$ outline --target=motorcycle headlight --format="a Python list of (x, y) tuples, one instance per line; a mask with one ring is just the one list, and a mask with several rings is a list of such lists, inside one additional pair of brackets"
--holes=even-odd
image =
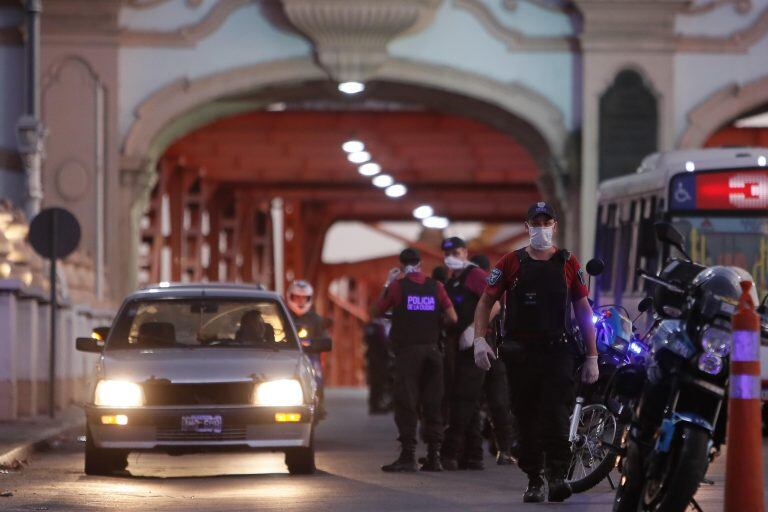
[(256, 386), (253, 397), (253, 404), (259, 406), (298, 406), (303, 404), (303, 392), (300, 384), (297, 380), (291, 379), (283, 379), (281, 380), (267, 381)]
[(144, 396), (142, 388), (138, 384), (130, 382), (114, 380), (102, 380), (97, 383), (94, 396), (94, 403), (96, 406), (117, 407), (139, 407), (144, 405)]
[(706, 352), (699, 356), (698, 361), (698, 367), (701, 371), (711, 375), (717, 375), (722, 371), (723, 365), (723, 361), (721, 357), (712, 353)]
[(715, 327), (708, 327), (703, 331), (701, 341), (703, 351), (722, 357), (726, 357), (730, 353), (732, 333)]

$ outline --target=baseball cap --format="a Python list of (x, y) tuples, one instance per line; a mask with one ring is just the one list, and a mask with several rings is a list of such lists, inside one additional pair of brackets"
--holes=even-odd
[(453, 249), (461, 247), (466, 247), (466, 242), (462, 238), (454, 236), (446, 239), (442, 242), (441, 247), (442, 251), (447, 251)]
[(419, 263), (421, 259), (420, 254), (416, 249), (410, 247), (405, 249), (401, 252), (399, 256), (399, 260), (402, 264), (406, 265), (411, 264), (415, 264)]
[(533, 204), (528, 210), (526, 219), (529, 220), (534, 218), (535, 216), (543, 214), (548, 216), (557, 221), (557, 217), (554, 208), (549, 204), (545, 202), (541, 201)]

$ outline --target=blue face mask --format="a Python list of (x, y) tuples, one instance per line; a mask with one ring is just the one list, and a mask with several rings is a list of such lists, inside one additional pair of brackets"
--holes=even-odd
[(530, 243), (533, 249), (538, 250), (547, 250), (553, 246), (553, 240), (554, 226), (547, 226), (545, 227), (529, 227), (529, 231)]

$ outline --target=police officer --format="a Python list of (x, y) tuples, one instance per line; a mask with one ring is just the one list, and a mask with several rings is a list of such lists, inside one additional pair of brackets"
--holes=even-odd
[(402, 452), (396, 461), (381, 468), (387, 472), (416, 471), (415, 453), (418, 416), (421, 409), (424, 425), (424, 438), (428, 445), (427, 459), (421, 469), (427, 471), (441, 471), (440, 450), (443, 434), (441, 407), (443, 388), (442, 355), (438, 347), (441, 311), (445, 313), (447, 321), (453, 323), (457, 321), (456, 313), (442, 284), (426, 277), (421, 271), (420, 255), (415, 249), (407, 248), (400, 253), (401, 270), (397, 269), (390, 271), (384, 295), (372, 309), (372, 316), (376, 317), (392, 309), (392, 324), (390, 334), (395, 354), (395, 421), (398, 429)]
[[(467, 469), (483, 469), (482, 437), (480, 419), (480, 401), (485, 373), (475, 365), (471, 343), (474, 337), (474, 333), (465, 333), (473, 324), (475, 308), (485, 288), (487, 273), (468, 260), (468, 252), (465, 241), (458, 237), (452, 237), (444, 240), (441, 246), (445, 256), (444, 262), (451, 271), (446, 285), (446, 290), (457, 312), (458, 320), (448, 331), (448, 346), (455, 351), (455, 355), (449, 406), (449, 420), (442, 452), (442, 465), (446, 470)], [(463, 346), (461, 340), (468, 337), (470, 344)]]
[[(509, 369), (509, 375), (519, 393), (515, 403), (520, 439), (519, 465), (528, 476), (529, 482), (523, 497), (524, 502), (544, 502), (544, 485), (542, 469), (549, 485), (548, 500), (563, 501), (572, 494), (565, 479), (571, 456), (568, 439), (569, 417), (576, 387), (574, 380), (576, 357), (574, 342), (568, 335), (571, 304), (577, 322), (585, 339), (587, 354), (581, 377), (585, 383), (594, 383), (599, 376), (592, 313), (587, 297), (588, 292), (584, 273), (575, 257), (553, 245), (553, 238), (557, 228), (556, 216), (553, 208), (544, 201), (529, 207), (526, 223), (530, 239), (530, 246), (507, 254), (498, 262), (489, 276), (486, 290), (477, 307), (475, 318), (475, 333), (485, 333), (492, 305), (506, 292), (507, 296), (507, 318), (505, 322), (505, 343), (517, 347)], [(496, 355), (481, 334), (474, 341), (474, 353), (477, 366), (487, 370)]]
[[(506, 365), (501, 359), (491, 360), (491, 368), (486, 374), (483, 386), (483, 395), (490, 415), (492, 430), (496, 443), (496, 450), (497, 465), (512, 465), (516, 463), (517, 447), (515, 420), (511, 412), (510, 391)], [(484, 255), (478, 254), (470, 257), (470, 261), (483, 269), (486, 273), (490, 272), (490, 260)], [(493, 333), (493, 340), (497, 340), (500, 334), (497, 330), (498, 326), (495, 315), (492, 315)], [(489, 344), (493, 347), (493, 343), (487, 340)]]
[[(329, 336), (326, 327), (326, 320), (313, 309), (313, 286), (305, 280), (294, 280), (287, 289), (286, 300), (288, 307), (302, 343), (307, 345), (314, 338), (324, 338)], [(324, 399), (324, 383), (321, 353), (310, 353), (309, 357), (314, 367), (317, 378), (319, 403), (318, 408), (318, 415), (321, 419), (326, 415)]]

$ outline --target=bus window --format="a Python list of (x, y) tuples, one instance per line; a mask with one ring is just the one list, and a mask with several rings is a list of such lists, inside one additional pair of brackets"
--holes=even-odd
[(633, 260), (631, 256), (632, 248), (632, 237), (634, 220), (637, 201), (632, 201), (629, 206), (629, 213), (626, 212), (627, 205), (624, 205), (624, 211), (620, 222), (619, 241), (619, 247), (617, 255), (616, 270), (616, 276), (614, 294), (614, 303), (621, 303), (621, 298), (627, 286), (630, 266)]
[(598, 239), (599, 247), (597, 253), (605, 264), (605, 270), (599, 277), (599, 290), (603, 292), (609, 292), (612, 285), (614, 244), (616, 232), (616, 219), (617, 207), (614, 203), (608, 206), (605, 218), (601, 218), (598, 227)]

